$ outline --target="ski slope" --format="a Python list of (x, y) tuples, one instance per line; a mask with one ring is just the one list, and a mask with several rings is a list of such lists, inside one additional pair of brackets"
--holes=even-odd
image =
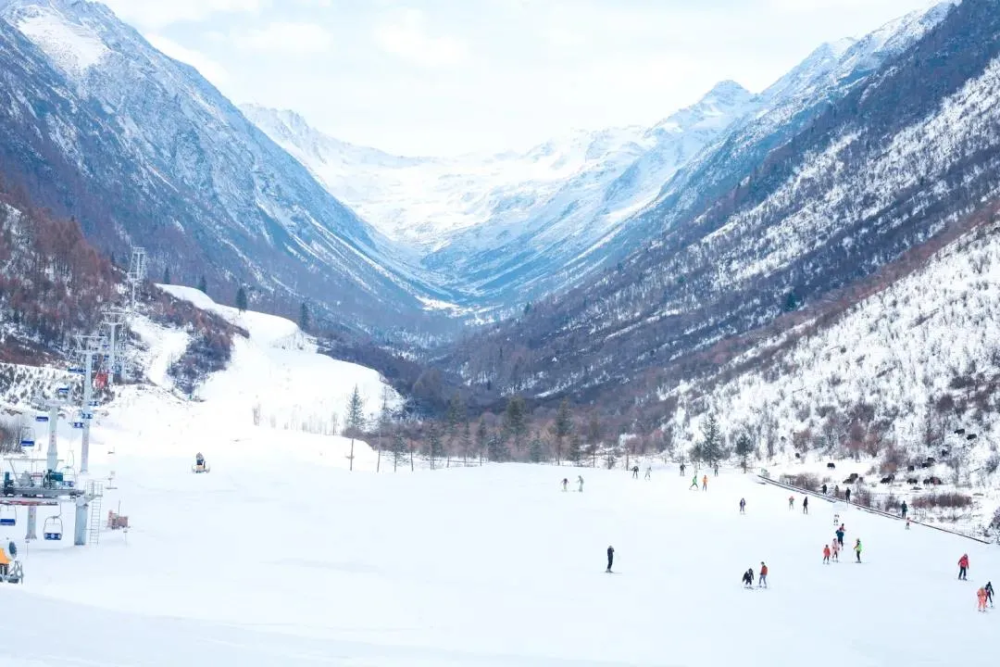
[[(1000, 560), (992, 547), (832, 505), (814, 499), (811, 516), (787, 510), (787, 493), (734, 473), (710, 479), (708, 492), (688, 490), (689, 478), (658, 468), (649, 482), (618, 472), (517, 465), (393, 474), (353, 473), (288, 455), (280, 446), (216, 456), (211, 475), (192, 475), (187, 452), (165, 459), (131, 455), (118, 460), (121, 498), (134, 527), (127, 537), (106, 532), (98, 548), (31, 546), (24, 590), (7, 587), (2, 592), (16, 610), (5, 622), (4, 665), (409, 665), (879, 665), (990, 665), (1000, 616), (975, 612), (975, 590), (991, 576), (1000, 581)], [(864, 563), (821, 564), (821, 548), (833, 536), (832, 513), (846, 521), (848, 544), (861, 537)], [(770, 565), (770, 589), (747, 591), (739, 584), (742, 572), (763, 559)], [(557, 481), (583, 473), (586, 491), (562, 493)], [(956, 581), (956, 562), (963, 552), (972, 558), (970, 582)], [(616, 547), (615, 575), (604, 574), (606, 547)], [(737, 514), (739, 498), (748, 499), (747, 515)]]

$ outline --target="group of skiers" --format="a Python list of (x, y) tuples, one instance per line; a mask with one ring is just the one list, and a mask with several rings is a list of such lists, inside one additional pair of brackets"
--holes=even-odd
[[(707, 487), (708, 479), (707, 475), (703, 475), (701, 483), (701, 487), (703, 491), (707, 491)], [(692, 482), (689, 489), (698, 489), (698, 479), (696, 474), (692, 478)]]
[[(637, 466), (633, 466), (631, 470), (633, 479), (638, 479), (639, 466), (635, 465)], [(648, 466), (645, 472), (644, 480), (651, 480), (652, 467)]]
[[(767, 584), (768, 568), (762, 560), (759, 574), (758, 583), (758, 588), (767, 588)], [(743, 574), (743, 579), (744, 587), (748, 589), (753, 588), (754, 578), (754, 568), (750, 568)]]
[[(987, 612), (987, 601), (990, 607), (994, 607), (994, 589), (990, 580), (983, 586), (977, 590), (977, 595), (978, 605), (977, 610), (981, 612)], [(959, 571), (957, 580), (966, 581), (970, 563), (968, 554), (963, 554), (958, 562)]]
[[(581, 476), (578, 476), (577, 482), (578, 484), (578, 492), (583, 492), (584, 481), (581, 474)], [(568, 485), (569, 481), (568, 478), (565, 478), (561, 481), (562, 489), (564, 492), (568, 490)]]

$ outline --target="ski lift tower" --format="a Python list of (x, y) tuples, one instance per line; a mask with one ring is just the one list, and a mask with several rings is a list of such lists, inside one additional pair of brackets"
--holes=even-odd
[(83, 366), (72, 369), (75, 373), (83, 375), (83, 397), (80, 414), (80, 418), (76, 425), (82, 427), (81, 463), (80, 474), (89, 472), (89, 452), (90, 426), (93, 415), (94, 402), (92, 394), (93, 384), (94, 358), (104, 354), (103, 346), (106, 339), (101, 336), (89, 335), (91, 336), (80, 335), (76, 337), (77, 344), (76, 355), (83, 359)]
[[(46, 454), (46, 469), (50, 475), (58, 470), (58, 452), (57, 439), (58, 423), (61, 409), (68, 405), (69, 393), (69, 387), (58, 387), (55, 398), (41, 398), (34, 401), (44, 412), (36, 415), (34, 419), (36, 425), (48, 425), (48, 446)], [(25, 541), (37, 540), (37, 505), (31, 504), (27, 505), (28, 517)]]
[(146, 279), (147, 265), (147, 254), (143, 247), (132, 247), (132, 251), (127, 279), (130, 289), (130, 296), (129, 311), (134, 314), (139, 288)]
[(109, 362), (107, 367), (108, 371), (108, 384), (113, 386), (116, 372), (124, 374), (122, 360), (125, 352), (123, 330), (129, 318), (129, 312), (121, 308), (114, 307), (106, 310), (103, 317), (102, 329), (108, 331), (108, 350)]

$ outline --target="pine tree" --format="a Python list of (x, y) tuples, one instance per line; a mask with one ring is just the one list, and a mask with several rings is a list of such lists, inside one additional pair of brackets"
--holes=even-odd
[(449, 451), (453, 451), (455, 442), (458, 436), (461, 423), (465, 420), (466, 412), (466, 408), (460, 396), (455, 394), (449, 402), (446, 417), (446, 440)]
[(463, 465), (468, 466), (468, 457), (473, 448), (473, 439), (471, 425), (468, 419), (466, 419), (463, 424), (461, 438), (461, 447), (463, 458)]
[(300, 329), (305, 332), (309, 330), (311, 322), (309, 309), (306, 303), (302, 302), (300, 307), (299, 324)]
[(202, 275), (199, 281), (198, 290), (207, 295), (207, 281), (206, 276)]
[(163, 277), (163, 284), (168, 285), (172, 284), (171, 275), (169, 267), (165, 267)]
[(596, 416), (592, 416), (588, 426), (587, 443), (587, 449), (586, 453), (588, 457), (592, 459), (592, 466), (596, 468), (598, 454), (602, 444), (602, 439), (603, 435), (600, 423)]
[(545, 456), (544, 450), (545, 444), (538, 434), (535, 434), (529, 445), (529, 460), (533, 463), (540, 463), (544, 460)]
[(485, 420), (481, 419), (477, 426), (475, 438), (476, 448), (479, 454), (480, 462), (480, 466), (482, 464), (484, 456), (490, 461), (490, 452), (488, 451), (489, 435)]
[(514, 396), (509, 399), (504, 417), (504, 429), (506, 437), (512, 441), (515, 454), (521, 452), (525, 441), (528, 430), (527, 419), (527, 409), (526, 404), (523, 398), (519, 396)]
[(504, 462), (509, 458), (509, 454), (504, 437), (501, 432), (495, 432), (488, 437), (487, 444), (488, 456), (489, 460), (497, 462)]
[(702, 432), (703, 440), (701, 444), (700, 459), (704, 461), (707, 465), (714, 467), (725, 457), (723, 440), (716, 417), (714, 413), (710, 413), (708, 417), (702, 426)]
[(240, 286), (238, 289), (236, 296), (236, 307), (240, 313), (246, 312), (248, 308), (248, 300), (247, 293), (244, 287)]
[(738, 437), (735, 444), (735, 452), (740, 458), (743, 469), (746, 470), (749, 458), (755, 451), (753, 440), (748, 432), (742, 431)]
[(574, 430), (570, 436), (569, 441), (569, 449), (567, 455), (569, 460), (575, 465), (579, 465), (582, 458), (582, 445), (579, 433)]
[(444, 455), (444, 449), (439, 428), (436, 423), (432, 422), (429, 426), (427, 434), (428, 448), (428, 454), (430, 461), (430, 466), (432, 470), (436, 469), (436, 463), (437, 459)]
[(563, 399), (560, 405), (552, 430), (554, 438), (555, 453), (557, 464), (561, 466), (561, 461), (564, 449), (566, 438), (570, 435), (572, 428), (568, 399)]
[(355, 439), (360, 433), (364, 427), (363, 401), (360, 395), (359, 387), (356, 384), (348, 401), (345, 426), (347, 431), (346, 435), (350, 438), (351, 446), (349, 460), (349, 469), (353, 471), (354, 449)]
[(406, 444), (402, 429), (397, 428), (391, 445), (391, 449), (393, 460), (393, 472), (396, 472), (400, 461), (406, 451)]
[(382, 393), (382, 401), (378, 419), (377, 461), (376, 472), (380, 472), (380, 468), (383, 438), (390, 431), (392, 420), (392, 412), (389, 406), (389, 401), (390, 395), (388, 387), (384, 385)]

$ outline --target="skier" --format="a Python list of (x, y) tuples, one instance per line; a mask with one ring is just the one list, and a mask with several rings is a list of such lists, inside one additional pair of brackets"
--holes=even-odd
[(845, 495), (847, 504), (850, 504), (851, 500), (851, 492), (850, 488), (846, 488)]
[(844, 547), (844, 537), (846, 532), (843, 524), (842, 523), (835, 533), (840, 546), (840, 547)]
[(831, 552), (829, 545), (824, 545), (823, 552), (823, 564), (830, 564)]
[(901, 516), (903, 519), (907, 519), (908, 506), (906, 502), (904, 501), (901, 506)]
[(718, 476), (719, 474), (719, 469), (718, 465), (715, 465), (714, 468), (714, 476)]
[(833, 518), (833, 523), (836, 527), (840, 525), (840, 519), (839, 514), (835, 514)]
[(681, 463), (680, 466), (680, 473), (682, 477), (685, 473), (686, 469), (686, 465), (683, 463)]
[(857, 563), (861, 563), (861, 559), (862, 547), (861, 541), (858, 537), (854, 549), (856, 553)]
[(978, 604), (977, 610), (981, 612), (986, 612), (987, 593), (986, 593), (985, 589), (981, 587), (977, 592)]
[(205, 459), (202, 453), (198, 452), (196, 455), (196, 466), (199, 467), (203, 467), (205, 463)]
[(638, 479), (639, 467), (637, 466), (633, 466), (632, 471), (633, 475), (632, 475), (634, 479)]
[(578, 476), (578, 480), (577, 481), (579, 486), (578, 487), (578, 492), (583, 492), (584, 481), (582, 477), (583, 476)]
[(825, 482), (822, 486), (822, 493), (825, 495), (827, 495), (828, 489), (828, 487), (826, 483)]
[(745, 498), (741, 498), (739, 505), (740, 510), (740, 514), (745, 514), (745, 510), (746, 504)]
[(646, 470), (645, 475), (645, 480), (651, 480), (651, 475), (652, 469), (650, 465)]
[(963, 580), (967, 580), (967, 571), (969, 568), (969, 558), (967, 554), (963, 554), (958, 563), (960, 569), (959, 572), (958, 579)]
[(835, 498), (839, 499), (840, 495), (839, 485), (836, 485), (834, 491)]
[(562, 485), (562, 489), (564, 492), (567, 491), (568, 482), (568, 478), (564, 478), (561, 483)]
[(698, 486), (697, 475), (695, 474), (692, 479), (692, 483), (688, 490), (693, 489), (697, 490)]
[(789, 502), (788, 509), (791, 511), (794, 507), (794, 496), (789, 496)]
[(707, 491), (707, 487), (708, 479), (707, 475), (704, 475), (702, 481), (702, 489), (703, 491)]
[(754, 576), (752, 567), (743, 574), (742, 580), (746, 589), (751, 589), (753, 585), (753, 578)]
[(762, 560), (761, 565), (759, 580), (759, 587), (767, 588), (767, 584), (768, 568)]
[(803, 510), (803, 514), (808, 514), (808, 496), (805, 496), (803, 500), (802, 506)]
[(615, 550), (614, 550), (613, 546), (609, 546), (607, 550), (607, 557), (608, 561), (606, 573), (612, 573), (612, 568)]
[(911, 523), (910, 519), (908, 518), (907, 517), (905, 527), (908, 531), (910, 529)]
[(840, 545), (836, 539), (831, 543), (831, 552), (833, 561), (839, 562), (839, 557)]
[(985, 593), (986, 591), (988, 602), (989, 600), (990, 607), (994, 607), (993, 598), (994, 594), (994, 590), (991, 582), (987, 582), (986, 586), (984, 587)]

